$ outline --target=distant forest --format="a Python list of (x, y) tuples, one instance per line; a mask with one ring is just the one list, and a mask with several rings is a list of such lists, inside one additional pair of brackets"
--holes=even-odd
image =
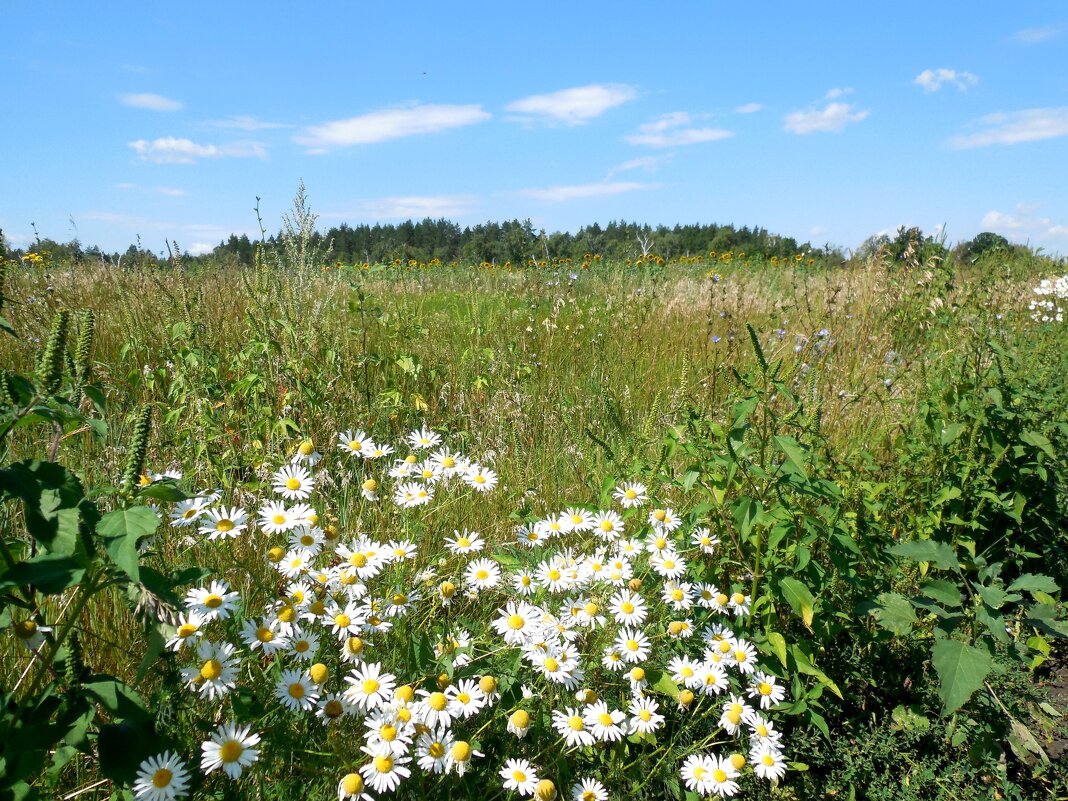
[[(765, 229), (712, 224), (699, 224), (652, 227), (623, 221), (585, 226), (576, 233), (562, 232), (547, 233), (534, 227), (530, 221), (491, 222), (465, 227), (447, 220), (427, 218), (418, 223), (410, 220), (397, 224), (351, 225), (343, 224), (320, 233), (321, 238), (332, 243), (334, 258), (344, 263), (387, 263), (396, 259), (426, 262), (436, 259), (445, 262), (526, 264), (528, 260), (583, 259), (585, 254), (599, 254), (607, 259), (633, 258), (645, 254), (655, 254), (665, 258), (736, 250), (785, 257), (810, 248), (808, 244), (799, 245), (795, 239), (771, 234)], [(246, 236), (233, 235), (212, 252), (217, 257), (231, 256), (242, 262), (251, 263), (255, 243)]]

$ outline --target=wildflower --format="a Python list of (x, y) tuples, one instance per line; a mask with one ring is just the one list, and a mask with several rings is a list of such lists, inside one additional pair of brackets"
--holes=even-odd
[(676, 656), (667, 664), (667, 670), (670, 671), (672, 680), (677, 684), (682, 684), (693, 689), (701, 685), (698, 678), (699, 664), (687, 657), (683, 656)]
[(166, 644), (167, 648), (179, 653), (184, 647), (194, 645), (197, 638), (202, 636), (201, 628), (204, 623), (203, 618), (195, 612), (185, 611), (180, 614), (175, 634)]
[(782, 736), (780, 732), (776, 731), (773, 723), (762, 715), (754, 711), (747, 720), (750, 732), (751, 747), (762, 742), (767, 742), (778, 748), (781, 742)]
[(411, 431), (406, 438), (409, 446), (416, 450), (420, 450), (435, 447), (440, 444), (442, 440), (441, 436), (424, 426), (421, 429)]
[(251, 733), (249, 726), (244, 726), (234, 723), (226, 723), (219, 726), (210, 739), (202, 744), (201, 770), (205, 773), (210, 773), (221, 767), (228, 777), (233, 780), (240, 778), (244, 768), (248, 767), (258, 759), (259, 749), (253, 747), (260, 743), (260, 735)]
[(388, 444), (382, 444), (369, 442), (365, 449), (365, 455), (369, 460), (373, 460), (387, 457), (394, 452), (394, 448)]
[(297, 464), (291, 464), (283, 467), (273, 475), (273, 490), (288, 500), (304, 500), (308, 498), (313, 490), (315, 484), (313, 476), (307, 469)]
[(468, 741), (458, 740), (453, 743), (448, 752), (448, 771), (455, 770), (459, 776), (463, 776), (469, 766), (472, 759), (476, 757), (484, 757), (483, 753), (474, 749)]
[(648, 658), (650, 651), (650, 641), (645, 633), (636, 629), (624, 628), (618, 633), (615, 643), (616, 649), (621, 653), (624, 660), (630, 663), (644, 662)]
[(526, 641), (535, 639), (541, 631), (543, 614), (539, 608), (522, 601), (518, 602), (509, 601), (504, 609), (498, 609), (498, 618), (492, 622), (493, 628), (505, 641), (509, 645), (521, 645)]
[(434, 493), (433, 486), (421, 484), (415, 482), (399, 483), (394, 489), (394, 502), (403, 508), (412, 508), (428, 504), (433, 499)]
[(750, 698), (758, 698), (761, 709), (767, 709), (785, 699), (786, 693), (785, 687), (778, 684), (775, 676), (761, 672), (757, 672), (752, 678), (747, 691)]
[(622, 740), (626, 733), (621, 725), (627, 717), (621, 710), (610, 710), (604, 701), (599, 701), (587, 707), (584, 713), (584, 721), (589, 728), (595, 739), (605, 742)]
[(193, 524), (193, 522), (203, 514), (210, 502), (206, 497), (194, 497), (182, 501), (177, 504), (170, 514), (171, 523), (172, 527), (185, 527)]
[(358, 773), (348, 773), (339, 781), (338, 788), (338, 801), (374, 801), (373, 796), (364, 793), (365, 783), (362, 776)]
[(267, 624), (261, 620), (250, 619), (245, 622), (242, 628), (242, 639), (249, 649), (254, 651), (258, 649), (265, 655), (270, 655), (289, 647), (289, 640), (279, 632), (277, 624)]
[(481, 535), (477, 532), (469, 532), (466, 528), (462, 532), (454, 530), (454, 536), (451, 538), (447, 538), (445, 544), (447, 549), (454, 554), (463, 554), (481, 551), (484, 545)]
[(141, 762), (133, 789), (135, 797), (139, 801), (172, 801), (187, 794), (189, 783), (189, 772), (184, 762), (176, 755), (168, 750), (161, 754), (153, 756)]
[(646, 734), (655, 732), (665, 722), (665, 717), (658, 713), (659, 704), (653, 699), (649, 697), (640, 697), (632, 700), (629, 709), (630, 714), (629, 727), (631, 733), (639, 733)]
[(230, 592), (227, 583), (219, 581), (213, 581), (208, 588), (196, 588), (188, 591), (185, 597), (185, 605), (190, 612), (195, 612), (206, 622), (217, 619), (227, 619), (236, 608), (236, 603), (239, 598), (238, 592)]
[(750, 613), (751, 597), (739, 592), (734, 592), (729, 599), (729, 606), (733, 614), (738, 617), (746, 616)]
[(673, 581), (669, 581), (664, 583), (663, 594), (663, 601), (676, 611), (681, 611), (690, 609), (693, 604), (693, 585), (686, 582), (679, 583)]
[(314, 466), (321, 460), (322, 456), (316, 449), (313, 441), (309, 439), (305, 439), (300, 443), (291, 459), (293, 463), (307, 464), (310, 466)]
[(699, 548), (704, 553), (709, 554), (713, 554), (716, 546), (719, 542), (718, 538), (712, 535), (707, 527), (696, 527), (691, 534), (691, 540), (695, 546)]
[(592, 777), (585, 777), (571, 787), (571, 797), (572, 801), (608, 801), (608, 792), (606, 787), (598, 780)]
[(486, 492), (491, 490), (498, 484), (498, 476), (496, 472), (480, 465), (474, 464), (469, 467), (467, 471), (463, 474), (462, 479), (467, 485), (480, 492)]
[(447, 732), (436, 733), (431, 732), (420, 735), (416, 741), (415, 752), (418, 766), (424, 773), (443, 774), (447, 772), (449, 761), (449, 751), (453, 742), (452, 736)]
[(648, 519), (651, 526), (658, 532), (674, 532), (681, 524), (681, 518), (670, 508), (656, 508), (651, 511)]
[(364, 746), (360, 749), (372, 757), (371, 761), (360, 768), (360, 773), (371, 787), (378, 792), (393, 792), (411, 772), (406, 766), (412, 759), (406, 754), (395, 753), (389, 746), (381, 744), (377, 746)]
[(503, 788), (507, 790), (515, 790), (522, 796), (532, 796), (538, 781), (536, 770), (526, 759), (507, 759), (499, 774), (504, 781)]
[(414, 736), (416, 727), (410, 722), (411, 718), (406, 707), (382, 708), (364, 721), (367, 728), (366, 738), (369, 746), (373, 748), (384, 745), (395, 754), (402, 754), (407, 752)]
[(283, 671), (275, 687), (275, 694), (278, 701), (289, 710), (296, 711), (309, 711), (315, 708), (318, 697), (315, 687), (310, 677), (297, 668)]
[(399, 562), (408, 560), (414, 558), (417, 553), (417, 547), (411, 540), (394, 540), (387, 544), (388, 557), (391, 562)]
[(628, 590), (623, 590), (613, 595), (609, 602), (609, 610), (618, 624), (632, 626), (640, 626), (645, 620), (649, 612), (641, 596)]
[(598, 536), (607, 541), (616, 540), (624, 531), (624, 524), (622, 518), (613, 511), (610, 510), (606, 511), (600, 511), (595, 514), (592, 521), (593, 529)]
[(723, 711), (718, 724), (732, 736), (738, 732), (744, 719), (753, 713), (752, 708), (746, 704), (743, 698), (732, 693), (723, 707)]
[(552, 725), (557, 732), (564, 740), (567, 747), (571, 748), (592, 745), (597, 741), (590, 731), (582, 714), (578, 708), (568, 707), (564, 710), (554, 710), (552, 714)]
[(344, 452), (351, 456), (365, 456), (365, 445), (371, 441), (363, 431), (359, 431), (353, 432), (351, 429), (338, 434), (338, 448)]
[(448, 729), (452, 723), (452, 714), (449, 707), (449, 698), (444, 692), (438, 691), (430, 692), (421, 689), (416, 692), (421, 698), (413, 707), (413, 712), (419, 721), (431, 729)]
[(239, 536), (246, 529), (248, 517), (247, 513), (237, 507), (229, 508), (222, 506), (217, 509), (206, 509), (205, 516), (208, 520), (199, 527), (199, 532), (208, 536), (209, 540), (232, 538)]
[(507, 730), (522, 740), (528, 732), (531, 725), (530, 713), (522, 709), (516, 709), (509, 717), (507, 726)]
[(595, 526), (595, 517), (592, 512), (584, 509), (576, 508), (568, 508), (564, 513), (568, 518), (572, 527), (572, 531), (579, 532), (591, 531)]
[(496, 562), (490, 559), (484, 558), (472, 561), (466, 569), (464, 577), (468, 584), (479, 590), (489, 589), (497, 586), (500, 580), (500, 569)]
[(329, 693), (318, 700), (315, 714), (322, 722), (326, 726), (335, 721), (352, 714), (353, 708), (344, 698), (336, 693)]
[(647, 488), (643, 484), (636, 482), (628, 482), (616, 488), (613, 495), (623, 508), (634, 508), (639, 507), (649, 498), (646, 494)]
[(380, 663), (369, 663), (352, 670), (345, 680), (351, 686), (345, 690), (346, 699), (362, 712), (369, 712), (388, 702), (395, 687), (395, 676), (388, 673), (382, 673), (382, 667)]
[(729, 655), (729, 664), (735, 667), (743, 674), (749, 674), (754, 672), (756, 665), (756, 649), (752, 644), (743, 639), (737, 639), (734, 642)]
[(664, 578), (672, 579), (676, 579), (684, 575), (686, 570), (686, 562), (673, 551), (666, 550), (658, 554), (649, 558), (650, 565), (654, 571)]
[(472, 679), (463, 679), (458, 684), (450, 686), (446, 693), (450, 701), (450, 712), (452, 716), (466, 719), (477, 715), (487, 703), (486, 693), (481, 689), (479, 682)]
[(774, 745), (766, 741), (757, 744), (751, 751), (749, 759), (757, 776), (775, 782), (782, 778), (786, 772), (786, 763), (782, 752)]
[(234, 655), (236, 649), (229, 643), (216, 644), (203, 639), (198, 645), (197, 652), (198, 666), (182, 669), (183, 678), (187, 683), (188, 687), (211, 700), (222, 697), (230, 690), (234, 688), (239, 661)]
[(516, 592), (522, 596), (528, 596), (534, 594), (538, 587), (537, 582), (533, 575), (524, 570), (518, 570), (513, 576), (513, 585)]

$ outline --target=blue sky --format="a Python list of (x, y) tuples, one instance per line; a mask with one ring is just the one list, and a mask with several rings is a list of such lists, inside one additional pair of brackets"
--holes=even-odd
[(171, 238), (193, 253), (209, 249), (232, 232), (256, 234), (256, 196), (269, 232), (275, 232), (301, 178), (321, 225), (446, 217), (463, 224), (519, 218), (551, 231), (623, 219), (654, 224), (709, 222), (755, 225), (802, 240), (854, 248), (870, 235), (913, 224), (957, 242), (988, 229), (1061, 255), (1068, 252), (1068, 9), (1064, 2), (654, 3), (610, 2), (308, 3), (6, 3), (4, 47), (0, 51), (0, 228), (16, 246), (32, 241), (32, 222), (42, 236), (123, 250), (137, 238), (156, 252)]

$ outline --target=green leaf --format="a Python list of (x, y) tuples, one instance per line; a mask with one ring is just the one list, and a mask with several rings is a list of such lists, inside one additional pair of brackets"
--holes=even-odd
[(175, 480), (170, 479), (156, 481), (141, 490), (137, 493), (137, 497), (147, 498), (169, 502), (177, 502), (185, 500), (191, 497), (180, 488)]
[(1027, 573), (1022, 575), (1009, 585), (1008, 589), (1010, 592), (1015, 591), (1022, 591), (1052, 593), (1058, 592), (1059, 588), (1056, 582), (1051, 578), (1046, 575)]
[(153, 718), (140, 696), (132, 687), (118, 680), (108, 676), (98, 676), (82, 684), (82, 688), (96, 700), (106, 710), (114, 717), (118, 718), (145, 721), (149, 721)]
[(931, 727), (931, 721), (923, 715), (920, 705), (912, 705), (908, 706), (898, 705), (891, 714), (892, 722), (891, 729), (895, 731), (906, 731), (927, 732)]
[(809, 656), (797, 645), (790, 646), (790, 652), (793, 656), (798, 670), (802, 673), (813, 676), (822, 684), (829, 689), (840, 699), (845, 699), (838, 685), (831, 679), (820, 669), (813, 664)]
[(777, 632), (772, 631), (768, 631), (766, 636), (769, 644), (772, 650), (780, 661), (785, 669), (787, 666), (787, 648), (785, 639), (783, 635)]
[(31, 559), (18, 563), (0, 575), (0, 589), (7, 589), (12, 587), (32, 585), (45, 594), (58, 594), (80, 583), (84, 576), (86, 569), (84, 563), (71, 557), (52, 554), (42, 554)]
[(981, 686), (993, 667), (993, 661), (988, 651), (954, 639), (939, 639), (934, 644), (932, 652), (932, 660), (940, 681), (939, 686), (939, 695), (943, 703), (943, 715), (950, 715), (964, 705)]
[(98, 532), (103, 536), (106, 551), (113, 562), (134, 581), (140, 581), (138, 547), (140, 540), (154, 533), (159, 523), (159, 516), (154, 510), (144, 506), (115, 510), (104, 515), (98, 526)]
[(81, 549), (82, 541), (79, 535), (82, 523), (93, 518), (96, 512), (95, 507), (85, 501), (85, 494), (80, 481), (72, 472), (54, 462), (22, 461), (0, 471), (0, 486), (3, 498), (20, 498), (23, 502), (27, 530), (48, 553), (70, 557)]
[(1019, 600), (1020, 596), (1011, 596), (999, 587), (982, 585), (975, 585), (976, 591), (986, 605), (995, 610), (999, 609), (1008, 600), (1014, 599)]
[(780, 579), (779, 585), (781, 593), (794, 612), (800, 616), (807, 627), (811, 628), (814, 612), (814, 599), (808, 588), (800, 581), (790, 577)]
[(900, 594), (891, 592), (884, 592), (877, 597), (878, 606), (872, 609), (870, 613), (882, 628), (899, 636), (904, 636), (910, 633), (918, 621), (912, 605), (906, 597)]
[(784, 466), (788, 466), (791, 471), (807, 479), (807, 459), (805, 450), (795, 438), (776, 434), (774, 441), (785, 457)]
[(744, 496), (738, 500), (734, 506), (734, 516), (741, 539), (747, 539), (761, 511), (761, 505), (759, 501), (748, 496)]
[(163, 750), (163, 744), (154, 731), (150, 722), (129, 719), (125, 719), (120, 722), (101, 726), (98, 738), (99, 762), (101, 773), (114, 781), (130, 784), (135, 780), (140, 763), (149, 757)]
[(1020, 436), (1021, 441), (1038, 448), (1052, 459), (1056, 458), (1052, 443), (1043, 435), (1037, 432), (1031, 431), (1024, 431)]
[(955, 608), (961, 606), (961, 595), (959, 587), (955, 584), (946, 580), (933, 580), (927, 582), (920, 587), (920, 591), (923, 595), (951, 608)]
[(958, 561), (953, 547), (947, 543), (926, 539), (921, 539), (897, 544), (889, 548), (889, 553), (918, 562), (926, 562), (945, 570), (958, 570)]
[(651, 689), (655, 691), (669, 696), (674, 700), (678, 700), (680, 689), (668, 673), (663, 673), (657, 681), (651, 685)]

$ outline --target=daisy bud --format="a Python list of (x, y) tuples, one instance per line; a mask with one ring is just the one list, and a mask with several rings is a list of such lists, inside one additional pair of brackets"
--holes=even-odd
[(325, 664), (321, 663), (315, 663), (309, 670), (309, 675), (313, 682), (318, 685), (324, 684), (329, 679), (329, 670)]
[(746, 765), (746, 759), (741, 753), (734, 753), (729, 756), (729, 760), (731, 764), (737, 771), (741, 771)]
[(671, 621), (668, 626), (668, 630), (669, 634), (673, 636), (677, 636), (683, 631), (685, 627), (683, 623), (679, 621)]
[(339, 798), (357, 798), (363, 793), (365, 785), (362, 777), (357, 773), (349, 773), (342, 778), (339, 784), (338, 789)]
[(274, 546), (267, 551), (267, 560), (275, 564), (281, 562), (285, 555), (285, 550), (280, 546)]
[(688, 707), (694, 702), (694, 693), (688, 689), (683, 689), (679, 694), (678, 702), (683, 707)]
[(585, 688), (587, 689), (582, 689), (577, 692), (575, 697), (578, 702), (586, 705), (590, 705), (596, 703), (598, 699), (597, 693), (592, 688)]
[(498, 684), (496, 678), (491, 675), (485, 675), (479, 679), (479, 687), (485, 694), (489, 695), (496, 691)]
[(415, 693), (414, 688), (410, 685), (401, 685), (396, 689), (394, 697), (398, 700), (406, 704), (411, 702), (414, 698)]
[(534, 797), (539, 801), (553, 801), (557, 796), (557, 792), (555, 784), (550, 779), (543, 779), (537, 783), (534, 793)]
[(444, 599), (452, 598), (456, 591), (456, 586), (453, 582), (445, 581), (439, 585), (439, 591)]
[(635, 577), (635, 578), (630, 579), (628, 585), (631, 590), (636, 592), (641, 589), (643, 583), (640, 578)]
[(450, 678), (447, 673), (441, 673), (437, 678), (437, 685), (440, 690), (444, 690), (449, 687), (452, 682)]

